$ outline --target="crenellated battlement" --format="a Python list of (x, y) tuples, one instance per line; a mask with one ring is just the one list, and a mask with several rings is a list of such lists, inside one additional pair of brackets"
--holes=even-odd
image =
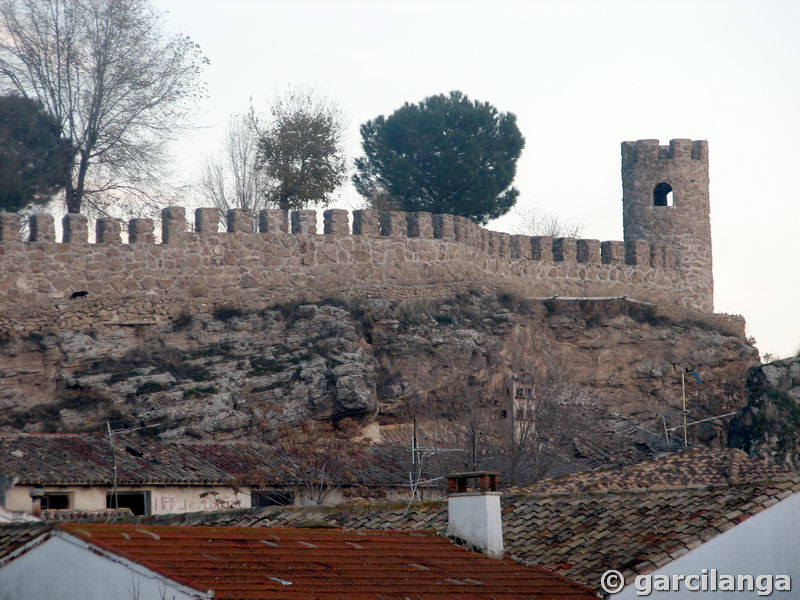
[(623, 169), (627, 165), (638, 162), (648, 162), (660, 160), (687, 160), (708, 161), (708, 142), (704, 140), (676, 139), (670, 140), (669, 145), (660, 145), (658, 139), (644, 139), (635, 141), (627, 141), (622, 143), (622, 159)]
[[(349, 236), (387, 238), (413, 238), (457, 242), (491, 255), (526, 260), (588, 264), (621, 264), (663, 268), (676, 267), (675, 258), (662, 246), (641, 241), (606, 241), (561, 237), (515, 235), (486, 229), (461, 216), (420, 212), (410, 213), (396, 211), (354, 210), (351, 216), (347, 210), (331, 209), (323, 212), (323, 241), (330, 236)], [(122, 241), (122, 224), (119, 219), (99, 218), (95, 221), (95, 243), (89, 243), (88, 218), (79, 214), (66, 214), (62, 220), (62, 244), (71, 246), (138, 245), (145, 244), (190, 247), (198, 241), (214, 236), (217, 241), (224, 242), (226, 234), (269, 234), (279, 236), (317, 235), (317, 210), (303, 210), (287, 212), (278, 210), (261, 210), (255, 221), (249, 211), (242, 209), (228, 210), (224, 232), (219, 232), (220, 218), (216, 208), (199, 208), (195, 210), (193, 228), (188, 228), (184, 207), (163, 208), (160, 231), (161, 242), (157, 242), (155, 234), (156, 228), (152, 219), (135, 218), (128, 221), (128, 243)], [(56, 244), (54, 218), (51, 214), (39, 213), (29, 216), (29, 239), (22, 241), (20, 237), (20, 216), (15, 213), (0, 213), (0, 243), (37, 244)]]
[(462, 217), (424, 213), (324, 210), (322, 232), (317, 232), (317, 213), (313, 210), (291, 211), (265, 210), (256, 215), (240, 209), (228, 211), (221, 233), (219, 212), (213, 208), (195, 209), (193, 227), (188, 228), (184, 207), (168, 207), (162, 211), (159, 242), (152, 219), (131, 219), (128, 223), (128, 241), (123, 243), (122, 222), (102, 217), (94, 222), (95, 242), (89, 243), (89, 221), (82, 215), (66, 215), (62, 222), (62, 242), (57, 242), (52, 214), (31, 215), (28, 241), (20, 240), (20, 216), (7, 213), (0, 214), (0, 306), (38, 303), (69, 298), (77, 291), (108, 295), (148, 294), (193, 297), (222, 292), (234, 299), (238, 289), (294, 287), (321, 290), (334, 286), (413, 285), (478, 281), (510, 281), (536, 295), (586, 296), (625, 295), (646, 300), (683, 304), (676, 256), (663, 246), (640, 241), (618, 241), (515, 235), (488, 230)]
[[(197, 208), (189, 228), (184, 207), (163, 208), (159, 225), (150, 219), (131, 219), (125, 228), (117, 219), (96, 219), (91, 237), (86, 216), (69, 214), (63, 218), (61, 242), (57, 242), (53, 216), (39, 213), (30, 217), (27, 241), (20, 240), (20, 216), (0, 213), (0, 308), (71, 298), (75, 292), (116, 296), (149, 295), (203, 298), (218, 294), (235, 301), (238, 290), (328, 293), (331, 289), (365, 290), (383, 286), (424, 286), (479, 282), (511, 286), (533, 296), (623, 296), (710, 312), (714, 311), (708, 188), (708, 146), (706, 142), (675, 138), (662, 147), (656, 139), (622, 143), (623, 207), (624, 241), (512, 235), (483, 228), (463, 217), (441, 214), (329, 209), (323, 212), (320, 233), (316, 210), (261, 210), (256, 216), (243, 209), (227, 211), (223, 224), (216, 208)], [(674, 204), (665, 196), (674, 191)]]

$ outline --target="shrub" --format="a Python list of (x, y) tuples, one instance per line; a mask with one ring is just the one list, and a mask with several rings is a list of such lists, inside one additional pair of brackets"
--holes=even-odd
[(238, 318), (243, 315), (243, 311), (237, 308), (229, 306), (222, 306), (215, 309), (213, 313), (213, 318), (220, 321), (227, 322), (234, 318)]
[(185, 329), (191, 326), (193, 322), (193, 316), (185, 310), (180, 313), (173, 319), (172, 326), (173, 330), (177, 331)]
[(169, 388), (169, 386), (158, 382), (152, 381), (147, 381), (138, 387), (135, 393), (136, 396), (153, 393), (165, 390)]

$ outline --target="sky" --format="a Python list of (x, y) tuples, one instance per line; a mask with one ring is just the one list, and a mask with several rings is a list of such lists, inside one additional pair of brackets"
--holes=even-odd
[[(800, 352), (800, 188), (795, 181), (800, 169), (800, 5), (796, 0), (578, 1), (358, 0), (152, 0), (166, 15), (167, 28), (194, 38), (210, 62), (205, 74), (208, 98), (195, 108), (194, 128), (182, 133), (172, 152), (179, 177), (196, 182), (203, 159), (219, 149), (227, 117), (252, 105), (264, 112), (277, 94), (291, 86), (310, 86), (338, 101), (347, 119), (346, 148), (351, 160), (361, 154), (359, 124), (382, 114), (387, 116), (405, 103), (456, 90), (515, 114), (526, 144), (517, 166), (518, 206), (582, 224), (581, 238), (622, 240), (620, 145), (623, 140), (688, 138), (709, 140), (711, 210), (716, 312), (743, 315), (760, 352), (783, 358)], [(349, 183), (340, 190), (335, 206), (358, 209), (362, 200)], [(513, 232), (520, 224), (515, 212), (488, 224), (491, 229)], [(196, 197), (185, 204), (203, 204)]]

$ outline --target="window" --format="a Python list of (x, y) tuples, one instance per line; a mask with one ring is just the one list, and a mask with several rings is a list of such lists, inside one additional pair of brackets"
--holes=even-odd
[(71, 508), (70, 494), (66, 493), (45, 493), (42, 497), (41, 508), (50, 510), (67, 509)]
[(106, 499), (106, 508), (128, 508), (132, 511), (134, 515), (146, 515), (150, 514), (150, 491), (121, 491), (116, 493), (116, 502), (114, 493), (108, 491)]
[(673, 190), (671, 185), (665, 182), (663, 182), (656, 185), (653, 192), (653, 206), (673, 206)]
[(291, 492), (285, 492), (270, 490), (260, 490), (251, 492), (251, 506), (254, 507), (277, 506), (291, 506), (294, 502), (294, 494)]

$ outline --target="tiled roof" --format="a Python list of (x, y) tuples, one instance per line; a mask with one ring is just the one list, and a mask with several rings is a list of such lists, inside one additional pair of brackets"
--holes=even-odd
[(130, 508), (123, 507), (119, 508), (112, 508), (88, 510), (74, 509), (51, 509), (41, 511), (40, 516), (41, 520), (47, 522), (56, 522), (63, 521), (68, 522), (89, 521), (104, 521), (109, 522), (118, 520), (122, 518), (132, 517), (133, 513)]
[(507, 551), (517, 560), (546, 566), (572, 579), (593, 587), (598, 586), (600, 574), (611, 568), (621, 571), (626, 578), (655, 570), (732, 527), (800, 490), (800, 477), (795, 476), (773, 481), (751, 484), (698, 487), (666, 487), (643, 490), (619, 490), (570, 494), (537, 494), (507, 497), (503, 509), (504, 537)]
[[(800, 475), (783, 473), (736, 452), (695, 452), (670, 456), (619, 470), (574, 475), (538, 484), (539, 493), (521, 492), (502, 496), (503, 523), (506, 552), (515, 559), (532, 564), (538, 564), (596, 589), (600, 573), (615, 567), (627, 576), (650, 572), (800, 490)], [(249, 509), (133, 518), (137, 524), (212, 525), (267, 527), (335, 527), (402, 530), (428, 529), (443, 532), (447, 521), (447, 502), (429, 502), (407, 505), (402, 503), (327, 507), (294, 507)], [(0, 526), (0, 557), (3, 552)], [(660, 476), (658, 465), (664, 465)], [(738, 477), (729, 476), (738, 470)]]
[(720, 484), (734, 484), (766, 480), (787, 474), (774, 463), (749, 457), (745, 452), (739, 449), (714, 450), (710, 449), (694, 449), (668, 455), (625, 467), (576, 473), (554, 479), (544, 480), (528, 486), (513, 488), (514, 492), (548, 493), (594, 491), (608, 489), (629, 489)]
[(89, 543), (134, 561), (173, 580), (201, 591), (213, 589), (217, 598), (244, 599), (279, 598), (302, 600), (404, 598), (435, 599), (476, 598), (497, 599), (588, 600), (596, 597), (589, 590), (541, 568), (525, 567), (508, 560), (495, 560), (462, 548), (430, 532), (412, 532), (327, 529), (143, 526), (137, 525), (62, 525), (58, 528)]
[[(674, 455), (617, 471), (582, 474), (541, 482), (539, 487), (549, 492), (507, 494), (502, 497), (504, 540), (506, 552), (515, 559), (531, 564), (539, 564), (591, 587), (597, 587), (600, 574), (613, 567), (627, 576), (650, 572), (794, 493), (800, 492), (800, 476), (781, 472), (736, 453), (714, 451)], [(423, 528), (444, 531), (447, 520), (447, 505), (443, 502), (429, 502), (407, 506), (396, 504), (302, 508), (272, 508), (200, 514), (154, 516), (158, 522), (219, 524), (256, 526), (299, 525), (409, 529)], [(738, 464), (740, 484), (724, 483), (722, 468), (732, 456)], [(656, 477), (658, 460), (665, 462), (667, 477)], [(597, 489), (588, 492), (593, 475), (599, 475)], [(667, 485), (670, 476), (675, 485)]]
[(397, 503), (355, 504), (341, 504), (336, 506), (290, 507), (272, 507), (144, 516), (133, 517), (137, 523), (153, 523), (167, 525), (204, 525), (274, 527), (278, 526), (326, 528), (344, 527), (351, 529), (434, 530), (441, 533), (447, 528), (447, 501), (430, 501), (422, 503), (413, 503), (409, 505)]
[(45, 532), (53, 526), (38, 520), (23, 522), (6, 523), (0, 524), (0, 559), (4, 556), (18, 547), (27, 543)]
[[(118, 484), (221, 484), (264, 479), (258, 471), (265, 461), (264, 452), (247, 445), (198, 444), (165, 443), (129, 435), (114, 437), (118, 479)], [(114, 459), (107, 436), (96, 434), (5, 434), (0, 437), (0, 476), (18, 480), (19, 484), (42, 485), (77, 484), (112, 485)]]

